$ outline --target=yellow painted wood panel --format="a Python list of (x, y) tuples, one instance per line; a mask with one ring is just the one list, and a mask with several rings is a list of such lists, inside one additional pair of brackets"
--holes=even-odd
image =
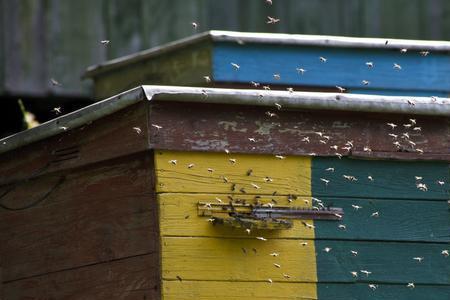
[(183, 280), (169, 281), (163, 280), (162, 284), (163, 300), (240, 300), (244, 299), (261, 300), (288, 300), (286, 299), (306, 300), (317, 299), (316, 284), (310, 283), (280, 283), (276, 282), (272, 284), (268, 282), (228, 282), (206, 281), (187, 281)]
[[(160, 232), (161, 236), (189, 236), (212, 237), (242, 237), (246, 238), (260, 236), (271, 238), (293, 238), (312, 239), (314, 236), (314, 229), (307, 227), (299, 220), (293, 220), (294, 225), (293, 228), (284, 230), (252, 230), (249, 235), (244, 229), (232, 228), (221, 225), (214, 225), (208, 221), (209, 217), (202, 217), (197, 215), (197, 202), (216, 203), (220, 202), (216, 198), (227, 204), (230, 200), (227, 195), (215, 194), (195, 194), (173, 193), (164, 193), (158, 195), (160, 222)], [(299, 197), (291, 202), (288, 201), (289, 196), (261, 196), (258, 200), (261, 204), (272, 203), (274, 199), (278, 205), (288, 205), (298, 207), (311, 207), (311, 197)], [(241, 195), (237, 198), (244, 200), (248, 203), (253, 203), (255, 197), (250, 195)], [(314, 225), (313, 220), (304, 220), (309, 224)]]
[[(310, 241), (306, 246), (301, 244), (302, 240), (294, 239), (270, 239), (263, 241), (256, 238), (210, 238), (188, 237), (162, 237), (162, 279), (203, 280), (230, 281), (265, 281), (269, 279), (280, 282), (292, 281), (297, 282), (317, 282), (316, 260), (314, 243)], [(278, 256), (271, 256), (274, 252)]]
[(311, 196), (311, 157), (289, 156), (283, 159), (277, 158), (273, 155), (238, 154), (195, 152), (155, 151), (156, 182), (156, 189), (158, 193), (168, 192), (193, 193), (220, 193), (272, 195), (274, 193), (281, 195), (293, 194), (307, 196)]

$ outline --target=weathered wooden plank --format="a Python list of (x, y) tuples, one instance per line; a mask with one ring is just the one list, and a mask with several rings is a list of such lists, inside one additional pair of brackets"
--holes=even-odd
[(126, 299), (130, 300), (135, 299), (161, 299), (160, 292), (159, 276), (157, 272), (158, 264), (156, 264), (158, 253), (153, 253), (110, 262), (87, 266), (80, 268), (42, 275), (6, 283), (4, 286), (3, 299)]
[[(0, 207), (0, 254), (2, 258), (3, 280), (8, 281), (63, 270), (147, 253), (158, 249), (158, 228), (156, 212), (156, 200), (153, 193), (153, 174), (151, 170), (153, 154), (137, 155), (84, 168), (38, 178), (19, 185), (0, 199), (2, 205), (17, 209), (42, 199), (43, 195), (49, 193), (47, 197), (29, 209), (10, 212)], [(65, 179), (59, 186), (54, 187), (61, 174)]]
[[(281, 195), (295, 194), (305, 196), (310, 195), (310, 157), (291, 156), (281, 160), (273, 155), (259, 155), (237, 154), (191, 152), (155, 151), (156, 183), (157, 192), (180, 192), (184, 193), (195, 192), (207, 193), (260, 194), (272, 195), (274, 193)], [(189, 168), (192, 163), (193, 167)]]
[[(448, 216), (448, 204), (443, 201), (410, 201), (337, 198), (327, 198), (320, 198), (326, 206), (339, 207), (344, 208), (345, 216), (341, 222), (316, 220), (307, 222), (315, 226), (314, 230), (305, 227), (300, 220), (294, 220), (294, 225), (292, 229), (275, 231), (269, 230), (252, 231), (251, 236), (263, 236), (273, 238), (292, 238), (309, 239), (315, 236), (322, 239), (365, 240), (411, 241), (450, 242), (450, 237), (448, 233), (450, 229), (450, 220)], [(249, 237), (243, 229), (233, 229), (218, 225), (214, 226), (207, 221), (208, 217), (197, 217), (197, 202), (217, 203), (216, 197), (226, 203), (230, 200), (227, 195), (217, 194), (200, 194), (164, 193), (158, 195), (161, 236), (188, 236), (211, 237)], [(287, 196), (263, 196), (257, 200), (261, 203), (271, 203), (273, 198), (279, 205), (291, 205), (297, 207), (304, 207), (312, 205), (310, 197), (300, 197), (289, 203)], [(245, 200), (249, 203), (254, 202), (254, 196), (244, 195), (232, 198)], [(378, 219), (370, 216), (375, 212), (379, 213)], [(345, 229), (337, 227), (345, 224)], [(358, 206), (357, 210), (351, 205)], [(308, 200), (307, 205), (303, 200)]]
[(94, 77), (95, 84), (94, 95), (96, 99), (103, 99), (138, 86), (146, 84), (161, 85), (177, 85), (200, 86), (205, 85), (205, 80), (203, 76), (211, 76), (211, 46), (206, 42), (194, 45), (189, 45), (176, 51), (171, 51), (149, 59), (111, 70), (107, 73)]
[[(164, 193), (158, 195), (159, 210), (160, 230), (161, 236), (189, 236), (212, 237), (237, 237), (248, 238), (249, 234), (243, 229), (235, 229), (219, 225), (213, 225), (208, 221), (208, 217), (202, 217), (198, 216), (197, 202), (218, 203), (217, 197), (225, 203), (227, 203), (231, 200), (226, 195), (220, 194), (198, 194)], [(314, 229), (305, 227), (300, 220), (294, 220), (294, 227), (288, 230), (251, 230), (251, 237), (261, 236), (273, 238), (301, 238), (310, 239), (314, 237)], [(290, 203), (287, 196), (262, 196), (256, 200), (262, 204), (277, 202), (278, 205), (290, 205), (298, 207), (311, 207), (310, 197), (300, 197), (294, 200)], [(233, 200), (244, 200), (248, 203), (253, 203), (256, 197), (248, 195), (241, 195), (237, 196), (233, 196)], [(308, 220), (307, 223), (314, 225), (313, 220)], [(303, 201), (308, 199), (308, 204)]]
[(285, 299), (308, 300), (317, 299), (316, 284), (310, 283), (258, 282), (201, 281), (193, 281), (179, 280), (173, 281), (163, 280), (162, 287), (163, 298), (167, 300), (189, 300), (193, 299), (204, 300), (228, 300), (253, 299), (257, 300), (268, 299), (278, 300)]
[[(425, 200), (440, 200), (444, 201), (448, 200), (449, 192), (449, 178), (448, 163), (442, 162), (412, 162), (369, 160), (327, 158), (323, 157), (321, 158), (315, 157), (312, 162), (312, 187), (313, 195), (318, 197), (323, 196), (357, 197), (374, 198), (424, 199)], [(419, 184), (425, 184), (426, 191), (421, 190)], [(320, 179), (330, 180), (327, 185)], [(334, 168), (334, 172), (327, 171), (328, 168)], [(354, 176), (354, 178), (346, 178), (343, 176)], [(416, 176), (422, 177), (422, 179), (415, 179)], [(371, 176), (372, 180), (368, 177)]]
[[(207, 280), (230, 281), (268, 281), (268, 278), (274, 281), (317, 282), (315, 251), (314, 243), (310, 241), (306, 246), (302, 245), (300, 240), (270, 240), (265, 241), (254, 238), (208, 238), (186, 237), (162, 237), (161, 263), (162, 271), (162, 278), (166, 280)], [(277, 253), (278, 257), (271, 256), (272, 253)]]
[[(442, 80), (443, 75), (450, 71), (448, 56), (444, 53), (435, 53), (431, 56), (423, 57), (417, 52), (400, 53), (400, 51), (367, 49), (354, 49), (307, 47), (251, 44), (241, 45), (223, 42), (214, 44), (213, 61), (214, 77), (216, 81), (233, 82), (246, 82), (255, 81), (270, 84), (280, 83), (293, 85), (334, 86), (338, 85), (347, 88), (368, 88), (414, 90), (445, 91), (450, 91), (450, 80)], [(308, 71), (301, 75), (295, 70), (300, 66)], [(368, 68), (365, 64), (368, 60), (375, 63), (375, 68)], [(238, 71), (234, 70), (230, 63), (235, 62), (241, 66)], [(394, 62), (402, 67), (401, 71), (393, 68)], [(320, 56), (327, 58), (326, 64), (319, 60)], [(362, 80), (367, 80), (371, 83), (367, 86), (362, 84)], [(280, 74), (281, 79), (273, 78), (275, 73)]]
[(370, 281), (367, 283), (345, 284), (318, 284), (317, 287), (318, 300), (347, 300), (370, 299), (385, 299), (408, 300), (417, 300), (421, 299), (438, 300), (447, 299), (450, 292), (450, 286), (446, 285), (415, 285), (415, 288), (408, 288), (406, 283), (397, 285), (381, 284), (376, 284), (376, 288), (374, 291), (369, 287)]
[[(215, 105), (171, 103), (158, 104), (154, 103), (151, 108), (150, 117), (151, 123), (162, 126), (161, 130), (150, 126), (150, 147), (157, 149), (196, 151), (223, 151), (228, 148), (231, 152), (252, 153), (280, 153), (288, 155), (309, 155), (313, 152), (317, 155), (334, 156), (338, 153), (345, 156), (352, 153), (345, 149), (347, 141), (353, 141), (353, 151), (363, 151), (366, 146), (375, 154), (381, 152), (394, 153), (397, 159), (439, 159), (440, 155), (449, 155), (450, 139), (448, 118), (416, 117), (416, 126), (421, 128), (421, 132), (403, 129), (402, 125), (410, 123), (410, 116), (400, 115), (312, 111), (307, 112), (278, 110), (275, 108), (263, 108), (226, 105)], [(400, 143), (404, 151), (399, 153), (392, 137), (387, 134), (392, 133), (400, 136), (405, 132), (409, 133), (411, 142), (416, 143), (416, 148), (424, 150), (423, 155), (416, 152), (404, 139), (400, 138)], [(393, 130), (385, 123), (394, 123), (399, 126)], [(269, 118), (267, 111), (277, 115)], [(318, 134), (329, 137), (329, 141)], [(448, 156), (440, 158), (448, 161)], [(255, 142), (248, 140), (254, 138)], [(337, 152), (333, 147), (337, 146)]]
[[(265, 281), (269, 278), (275, 281), (316, 282), (377, 282), (402, 284), (408, 282), (414, 282), (418, 284), (450, 284), (450, 266), (447, 258), (440, 253), (448, 244), (404, 243), (374, 242), (361, 242), (334, 240), (324, 240), (308, 241), (308, 245), (302, 246), (303, 240), (293, 239), (270, 239), (263, 241), (253, 238), (244, 239), (240, 238), (235, 239), (184, 237), (162, 237), (162, 273), (163, 279), (176, 280), (178, 276), (186, 280), (249, 281)], [(368, 277), (359, 271), (365, 270), (372, 272)], [(415, 261), (413, 257), (425, 257), (422, 262)], [(359, 273), (358, 278), (352, 277), (353, 270)], [(271, 257), (270, 253), (279, 253), (279, 257)], [(359, 252), (357, 256), (352, 255), (351, 250)], [(273, 263), (278, 263), (282, 267), (278, 268)], [(282, 274), (287, 274), (291, 277), (287, 279)], [(329, 253), (324, 250), (330, 248)], [(256, 254), (252, 249), (256, 248)]]
[[(0, 155), (0, 184), (5, 185), (59, 170), (73, 168), (138, 152), (148, 149), (147, 118), (147, 108), (145, 103), (140, 103), (81, 127), (65, 131), (62, 127), (61, 134), (20, 148)], [(139, 134), (134, 127), (142, 129)], [(64, 153), (71, 153), (74, 155), (61, 155)]]
[(421, 299), (439, 300), (446, 299), (450, 291), (450, 286), (417, 285), (414, 289), (407, 288), (405, 284), (399, 285), (377, 284), (377, 289), (374, 291), (365, 283), (336, 284), (324, 283), (313, 284), (309, 283), (295, 283), (275, 282), (271, 284), (264, 282), (232, 282), (210, 281), (169, 281), (163, 280), (163, 291), (164, 299), (171, 300), (189, 300), (193, 299), (206, 300), (239, 300), (245, 298), (283, 300), (289, 299), (308, 300), (314, 299), (325, 300), (347, 300), (370, 299), (394, 299), (398, 300)]
[[(404, 284), (408, 282), (413, 282), (419, 284), (435, 284), (450, 285), (450, 269), (449, 258), (441, 254), (442, 250), (448, 248), (448, 243), (437, 244), (427, 243), (374, 242), (360, 242), (336, 240), (316, 240), (315, 243), (316, 250), (317, 274), (319, 282), (367, 282)], [(368, 271), (372, 273), (366, 276), (361, 270)], [(358, 272), (358, 276), (354, 277), (350, 272)], [(420, 262), (413, 258), (420, 257), (424, 260)], [(357, 255), (352, 254), (351, 251), (357, 251)], [(329, 253), (324, 249), (329, 248)]]

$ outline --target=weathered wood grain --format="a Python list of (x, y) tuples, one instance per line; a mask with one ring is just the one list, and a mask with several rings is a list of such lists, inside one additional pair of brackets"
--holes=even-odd
[(18, 208), (33, 202), (53, 188), (60, 174), (66, 177), (65, 181), (36, 206), (20, 211), (7, 211), (0, 208), (0, 252), (4, 282), (72, 268), (153, 252), (159, 250), (156, 201), (153, 192), (152, 154), (148, 154), (139, 154), (62, 173), (42, 177), (20, 185), (2, 198), (1, 203), (13, 208)]
[[(317, 282), (315, 250), (314, 243), (310, 241), (306, 246), (301, 245), (301, 240), (272, 240), (262, 241), (254, 237), (245, 239), (225, 238), (170, 237), (162, 237), (161, 265), (163, 279), (176, 280), (177, 276), (184, 280), (208, 280), (231, 281), (266, 281), (270, 278), (274, 281)], [(279, 257), (272, 257), (270, 253), (278, 253)], [(284, 274), (288, 274), (291, 278), (285, 278)], [(278, 268), (274, 264), (278, 264), (282, 267)]]
[(111, 70), (106, 73), (94, 77), (94, 97), (97, 99), (104, 99), (137, 86), (147, 84), (158, 85), (174, 85), (197, 86), (206, 84), (203, 76), (211, 76), (211, 46), (205, 42), (200, 44), (190, 45), (183, 48), (185, 49), (178, 49), (147, 60), (134, 63)]
[[(364, 242), (333, 240), (316, 240), (315, 245), (317, 254), (316, 258), (317, 264), (317, 274), (319, 282), (366, 282), (401, 284), (412, 282), (419, 284), (450, 285), (450, 268), (449, 259), (441, 254), (441, 251), (447, 247), (449, 243), (434, 244), (436, 243), (419, 243), (385, 242), (381, 241), (375, 242)], [(359, 271), (366, 270), (372, 273), (367, 276)], [(414, 257), (423, 257), (423, 262), (418, 262)], [(358, 272), (358, 277), (353, 277), (351, 273), (354, 271)], [(357, 256), (353, 255), (350, 251), (358, 251)], [(325, 252), (324, 248), (331, 248), (330, 252)]]
[[(0, 184), (5, 185), (59, 170), (69, 169), (142, 151), (148, 149), (147, 122), (147, 108), (144, 103), (139, 103), (79, 128), (69, 129), (65, 132), (61, 128), (61, 134), (20, 148), (0, 155)], [(60, 153), (74, 152), (73, 155), (59, 157)], [(139, 135), (133, 127), (139, 127), (142, 131)]]
[[(318, 282), (365, 282), (370, 281), (388, 283), (397, 283), (414, 282), (418, 284), (450, 284), (450, 266), (447, 258), (440, 254), (447, 244), (409, 243), (370, 242), (360, 242), (336, 240), (317, 240), (305, 246), (301, 245), (302, 240), (296, 239), (270, 239), (262, 241), (255, 238), (239, 239), (183, 237), (162, 237), (162, 273), (163, 279), (177, 280), (177, 276), (187, 280), (248, 281), (265, 281), (269, 278), (275, 281)], [(365, 270), (372, 272), (367, 278), (365, 274), (360, 274), (358, 278), (354, 278), (350, 272)], [(424, 261), (420, 263), (413, 259), (415, 257), (425, 257)], [(358, 256), (352, 256), (351, 250), (358, 251)], [(270, 257), (273, 252), (279, 253), (279, 257)], [(283, 273), (291, 276), (288, 281), (283, 277)], [(282, 268), (277, 268), (274, 263), (280, 264)], [(327, 247), (332, 249), (328, 252), (324, 251)], [(253, 252), (251, 248), (255, 248), (257, 252)], [(246, 249), (246, 254), (242, 249)]]
[(264, 299), (283, 300), (289, 299), (304, 300), (349, 300), (372, 299), (394, 299), (399, 300), (422, 299), (439, 300), (446, 299), (450, 291), (450, 286), (416, 285), (415, 289), (410, 289), (406, 287), (406, 283), (398, 285), (377, 284), (378, 288), (374, 291), (370, 289), (367, 283), (334, 284), (326, 283), (310, 284), (312, 283), (294, 283), (276, 282), (271, 284), (267, 282), (232, 282), (210, 281), (169, 281), (163, 280), (163, 287), (164, 299), (171, 300), (189, 300), (193, 299), (206, 300), (239, 300), (244, 298), (248, 298), (260, 300)]
[[(444, 201), (448, 200), (450, 182), (449, 178), (448, 163), (444, 162), (412, 162), (369, 160), (327, 158), (323, 157), (319, 158), (315, 157), (312, 162), (312, 187), (313, 195), (318, 197), (325, 196), (381, 198), (440, 200)], [(420, 183), (426, 184), (427, 191), (420, 190), (417, 185)], [(349, 180), (343, 177), (344, 176), (354, 176), (356, 181)], [(321, 179), (331, 180), (328, 184), (324, 184)], [(329, 168), (334, 168), (335, 172), (325, 171)], [(423, 177), (417, 181), (416, 176)], [(367, 177), (372, 176), (373, 182)], [(442, 185), (437, 182), (443, 181)]]
[[(161, 151), (156, 150), (155, 155), (156, 179), (156, 191), (160, 193), (169, 192), (180, 192), (185, 193), (194, 192), (198, 193), (249, 194), (261, 194), (271, 195), (275, 192), (279, 195), (295, 194), (305, 196), (310, 195), (310, 157), (292, 156), (280, 160), (273, 155), (258, 155), (191, 152)], [(190, 164), (195, 164), (191, 168), (187, 167)], [(230, 159), (236, 159), (234, 164)], [(268, 176), (272, 181), (266, 181)], [(231, 190), (235, 184), (234, 191)]]
[[(214, 225), (207, 221), (209, 217), (204, 217), (198, 216), (197, 202), (213, 203), (217, 203), (217, 197), (225, 203), (230, 201), (227, 195), (219, 194), (197, 194), (169, 193), (163, 193), (158, 195), (160, 226), (160, 232), (161, 236), (190, 236), (209, 237), (248, 238), (249, 234), (243, 229), (232, 228), (220, 225)], [(314, 229), (305, 227), (300, 220), (293, 220), (294, 226), (288, 230), (252, 230), (250, 234), (251, 237), (261, 236), (273, 238), (299, 238), (312, 239), (314, 236)], [(257, 199), (261, 204), (272, 203), (274, 199), (278, 205), (291, 205), (297, 207), (311, 207), (311, 202), (310, 197), (300, 197), (290, 203), (287, 196), (262, 196)], [(237, 196), (233, 195), (234, 201), (240, 200), (244, 200), (248, 203), (255, 201), (255, 197), (250, 195), (241, 195)], [(313, 226), (314, 222), (311, 220), (306, 221)], [(308, 204), (303, 201), (308, 199)]]
[(371, 299), (377, 299), (416, 300), (426, 299), (429, 300), (438, 300), (447, 299), (450, 292), (450, 286), (446, 285), (415, 285), (415, 289), (408, 288), (406, 283), (395, 285), (385, 284), (381, 283), (376, 285), (376, 290), (369, 289), (370, 279), (367, 283), (345, 284), (330, 284), (326, 283), (317, 285), (318, 300), (348, 300)]
[[(272, 154), (334, 156), (338, 153), (344, 156), (352, 156), (351, 151), (343, 149), (348, 141), (353, 141), (353, 151), (363, 152), (366, 146), (371, 149), (375, 157), (380, 151), (388, 158), (390, 152), (397, 160), (430, 159), (448, 161), (450, 153), (450, 130), (448, 118), (416, 117), (416, 124), (422, 131), (404, 130), (402, 125), (410, 123), (410, 116), (401, 115), (314, 111), (279, 111), (275, 108), (218, 105), (171, 103), (153, 103), (149, 118), (152, 124), (161, 125), (161, 130), (150, 126), (150, 147), (157, 149), (192, 151), (214, 151), (223, 152), (226, 148), (232, 152), (249, 153), (268, 153)], [(420, 154), (407, 144), (403, 139), (399, 138), (401, 144), (404, 149), (400, 153), (394, 143), (394, 139), (387, 134), (392, 133), (400, 136), (405, 132), (409, 132), (410, 138), (424, 153)], [(386, 123), (394, 122), (399, 126), (392, 131)], [(274, 112), (277, 116), (271, 118), (265, 112)], [(329, 137), (329, 141), (319, 136), (317, 132)], [(255, 142), (250, 141), (249, 138), (254, 138)], [(307, 137), (311, 142), (304, 141)], [(334, 145), (338, 150), (333, 150)]]
[[(279, 83), (294, 85), (326, 86), (330, 87), (341, 86), (346, 88), (404, 90), (450, 91), (450, 80), (441, 80), (450, 69), (447, 53), (435, 53), (431, 56), (424, 57), (420, 55), (418, 51), (410, 51), (403, 53), (394, 50), (374, 49), (346, 49), (334, 47), (311, 47), (287, 45), (252, 44), (248, 43), (243, 45), (233, 42), (219, 42), (214, 44), (213, 59), (213, 74), (216, 81), (223, 82), (247, 82), (254, 81), (266, 84)], [(374, 62), (375, 67), (369, 69), (364, 63), (369, 60)], [(240, 69), (236, 72), (229, 63), (234, 62), (240, 65)], [(301, 75), (295, 70), (300, 66), (308, 71)], [(394, 62), (402, 67), (401, 71), (393, 68)], [(319, 59), (320, 56), (327, 58), (326, 63), (322, 63)], [(367, 80), (371, 83), (366, 86), (361, 83), (362, 80)], [(280, 74), (281, 79), (274, 78), (273, 74)]]
[(57, 272), (6, 283), (4, 286), (3, 299), (86, 299), (125, 299), (129, 300), (154, 299), (160, 299), (160, 294), (159, 277), (156, 271), (154, 262), (157, 260), (157, 253), (153, 253), (140, 256), (128, 258), (121, 260), (91, 265), (79, 268)]
[(271, 283), (267, 282), (240, 282), (218, 281), (195, 281), (179, 280), (173, 281), (163, 280), (162, 289), (165, 300), (189, 300), (193, 299), (204, 300), (229, 300), (252, 299), (258, 300), (267, 299), (280, 300), (285, 299), (308, 300), (317, 299), (316, 284), (310, 283), (291, 283), (277, 282)]
[[(321, 198), (325, 205), (344, 208), (345, 215), (341, 222), (316, 220), (307, 222), (314, 225), (315, 229), (308, 229), (298, 220), (294, 220), (294, 227), (287, 230), (261, 230), (252, 232), (250, 236), (262, 236), (279, 239), (288, 238), (310, 239), (314, 237), (321, 239), (363, 240), (410, 241), (445, 242), (450, 242), (450, 221), (447, 202), (441, 201), (424, 201), (392, 200), (384, 199), (380, 200), (345, 198), (327, 198)], [(158, 195), (161, 236), (233, 237), (249, 237), (243, 229), (233, 229), (218, 225), (214, 226), (208, 221), (208, 217), (198, 217), (197, 202), (217, 203), (216, 197), (228, 204), (228, 195), (218, 194), (198, 194), (164, 193)], [(261, 203), (270, 203), (273, 199), (280, 205), (289, 205), (297, 207), (311, 207), (311, 197), (299, 197), (290, 203), (287, 196), (263, 196), (257, 200)], [(249, 203), (254, 202), (254, 196), (246, 195), (240, 195), (232, 199), (244, 199)], [(375, 212), (379, 213), (378, 219), (370, 216)], [(357, 211), (352, 205), (363, 207)], [(340, 229), (337, 225), (346, 225), (345, 229)], [(308, 205), (303, 201), (308, 199)]]

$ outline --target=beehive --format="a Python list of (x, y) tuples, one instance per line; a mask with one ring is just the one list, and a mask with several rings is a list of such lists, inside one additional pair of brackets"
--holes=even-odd
[[(450, 81), (446, 75), (450, 70), (449, 55), (450, 43), (445, 41), (428, 41), (370, 38), (354, 38), (334, 36), (233, 32), (228, 31), (209, 31), (191, 37), (93, 66), (88, 69), (84, 77), (94, 80), (94, 94), (97, 99), (103, 99), (137, 86), (148, 84), (217, 87), (250, 88), (261, 89), (264, 84), (272, 89), (282, 89), (293, 88), (299, 91), (339, 92), (337, 86), (344, 88), (347, 93), (447, 97), (450, 93)], [(205, 76), (210, 77), (207, 82)]]
[[(176, 87), (142, 86), (0, 141), (0, 208), (0, 242), (3, 299), (340, 299), (446, 299), (450, 292), (449, 235), (449, 123), (450, 99), (416, 98), (414, 107), (402, 97)], [(243, 209), (259, 213), (264, 209), (287, 209), (294, 212), (311, 213), (311, 218), (258, 217), (245, 220), (242, 214), (220, 210)], [(330, 206), (344, 211), (330, 221), (315, 218), (329, 211)], [(392, 144), (396, 140), (401, 143), (400, 148)], [(387, 123), (398, 124), (393, 130)], [(397, 140), (388, 134), (398, 134)]]

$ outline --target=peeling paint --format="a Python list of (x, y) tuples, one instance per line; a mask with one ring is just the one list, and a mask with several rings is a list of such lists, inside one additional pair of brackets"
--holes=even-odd
[(224, 149), (228, 147), (229, 145), (228, 141), (222, 140), (214, 140), (210, 139), (206, 140), (199, 140), (185, 139), (184, 142), (191, 145), (192, 149), (195, 150), (205, 150), (220, 149)]
[(222, 121), (218, 122), (218, 125), (223, 127), (223, 129), (227, 131), (230, 130), (234, 132), (247, 132), (247, 128), (243, 128), (239, 129), (235, 128), (237, 127), (237, 122), (235, 121)]
[(269, 135), (271, 130), (276, 127), (280, 127), (281, 125), (278, 123), (270, 122), (265, 122), (255, 121), (255, 125), (257, 126), (257, 129), (253, 131), (261, 135)]

